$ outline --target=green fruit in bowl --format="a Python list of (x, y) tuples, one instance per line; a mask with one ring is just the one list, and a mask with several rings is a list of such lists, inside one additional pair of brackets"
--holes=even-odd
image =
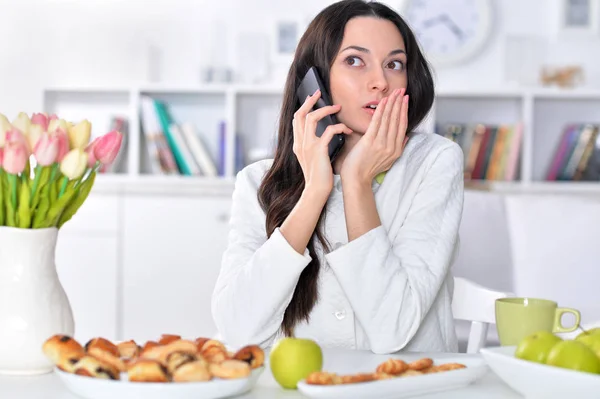
[(600, 334), (596, 333), (597, 334), (591, 334), (579, 335), (575, 340), (581, 342), (587, 346), (600, 358)]
[(585, 336), (596, 335), (600, 335), (600, 327), (596, 328), (594, 328), (580, 333), (576, 338), (577, 339), (578, 339)]
[(545, 331), (541, 331), (530, 335), (521, 340), (515, 351), (515, 357), (521, 359), (539, 363), (546, 363), (546, 360), (552, 348), (558, 343), (562, 341), (562, 339), (550, 332)]
[(305, 378), (313, 371), (321, 371), (323, 364), (323, 357), (321, 348), (315, 341), (308, 339), (286, 337), (276, 342), (272, 348), (269, 357), (269, 362), (271, 371), (274, 378), (283, 388), (290, 389), (296, 389), (299, 381)]
[(576, 340), (566, 340), (556, 344), (551, 350), (548, 356), (546, 364), (553, 366), (574, 370), (592, 373), (600, 373), (600, 360), (592, 350), (585, 344)]

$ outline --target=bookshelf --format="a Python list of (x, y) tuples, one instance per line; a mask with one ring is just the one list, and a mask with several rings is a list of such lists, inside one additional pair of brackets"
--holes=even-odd
[[(107, 131), (110, 116), (119, 115), (128, 117), (130, 129), (127, 140), (125, 166), (114, 174), (99, 176), (98, 185), (116, 190), (123, 189), (159, 193), (162, 189), (206, 193), (232, 191), (237, 171), (248, 163), (271, 155), (276, 135), (282, 90), (281, 86), (221, 85), (156, 85), (99, 87), (89, 86), (43, 88), (41, 109), (71, 120), (87, 118), (92, 122), (94, 132), (99, 135)], [(433, 133), (436, 124), (453, 123), (480, 123), (493, 125), (522, 123), (523, 133), (516, 177), (513, 181), (470, 181), (465, 184), (468, 189), (487, 190), (500, 192), (576, 194), (593, 195), (600, 194), (600, 184), (592, 181), (545, 181), (546, 174), (566, 125), (570, 123), (589, 123), (600, 124), (600, 90), (519, 89), (505, 88), (481, 90), (439, 88), (433, 110), (420, 128)], [(145, 95), (165, 102), (174, 120), (193, 124), (215, 162), (222, 164), (221, 174), (215, 177), (152, 174), (140, 114), (141, 99)], [(224, 153), (219, 153), (220, 122), (225, 122)], [(243, 150), (243, 163), (238, 160), (238, 148)]]

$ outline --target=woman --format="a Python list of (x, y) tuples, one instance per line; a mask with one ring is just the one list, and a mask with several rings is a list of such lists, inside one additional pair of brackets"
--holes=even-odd
[[(432, 133), (412, 133), (432, 107), (434, 92), (431, 74), (412, 32), (398, 14), (380, 3), (349, 0), (332, 4), (316, 16), (301, 39), (285, 85), (275, 159), (250, 164), (238, 174), (234, 193), (229, 243), (222, 261), (222, 267), (213, 295), (212, 312), (222, 340), (234, 347), (254, 343), (267, 347), (282, 335), (313, 339), (321, 345), (370, 350), (376, 353), (391, 353), (402, 349), (416, 351), (457, 351), (457, 345), (451, 309), (452, 278), (449, 272), (457, 240), (463, 201), (463, 154), (454, 142)], [(319, 91), (299, 105), (295, 91), (309, 67), (316, 66), (335, 105), (313, 111)], [(344, 148), (331, 164), (326, 146), (334, 134), (345, 134)], [(335, 113), (340, 123), (329, 128), (321, 138), (315, 135), (316, 120)]]

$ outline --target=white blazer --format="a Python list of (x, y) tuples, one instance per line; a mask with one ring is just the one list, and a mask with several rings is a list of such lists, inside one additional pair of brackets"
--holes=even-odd
[[(420, 351), (458, 351), (451, 305), (453, 287), (450, 267), (455, 257), (463, 205), (463, 152), (457, 144), (437, 134), (417, 133), (409, 140), (403, 153), (386, 175), (382, 183), (372, 182), (376, 205), (382, 224), (348, 244), (340, 177), (336, 174), (334, 188), (326, 205), (325, 232), (332, 251), (326, 254), (317, 241), (315, 247), (321, 266), (318, 287), (318, 300), (310, 315), (310, 322), (298, 323), (294, 336), (313, 339), (322, 346), (366, 349), (382, 354), (401, 350)], [(265, 228), (265, 215), (257, 200), (257, 189), (272, 159), (251, 164), (238, 173), (234, 190), (228, 247), (223, 255), (221, 269), (212, 297), (212, 314), (221, 339), (233, 348), (253, 343), (267, 347), (280, 337), (280, 327), (285, 310), (301, 273), (311, 260), (307, 250), (301, 255), (290, 246), (278, 229), (267, 239)]]

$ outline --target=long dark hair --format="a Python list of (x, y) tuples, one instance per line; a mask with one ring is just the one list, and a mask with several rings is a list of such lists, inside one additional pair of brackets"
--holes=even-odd
[[(266, 214), (266, 230), (268, 238), (283, 223), (297, 203), (303, 191), (305, 183), (301, 167), (293, 151), (293, 131), (292, 122), (294, 113), (300, 105), (296, 98), (296, 92), (302, 78), (311, 66), (315, 66), (323, 80), (326, 87), (329, 87), (329, 76), (330, 68), (341, 46), (345, 27), (348, 21), (355, 17), (368, 16), (389, 20), (397, 26), (405, 43), (407, 55), (407, 94), (409, 94), (409, 121), (407, 131), (411, 132), (423, 120), (430, 110), (434, 99), (434, 83), (428, 64), (421, 52), (413, 33), (403, 19), (395, 12), (383, 4), (358, 0), (344, 0), (326, 7), (312, 21), (298, 43), (294, 58), (287, 77), (279, 119), (278, 135), (273, 163), (263, 180), (258, 191), (258, 200)], [(307, 247), (312, 260), (303, 271), (295, 288), (292, 299), (285, 311), (281, 329), (286, 336), (292, 336), (295, 325), (302, 320), (308, 321), (310, 313), (318, 298), (317, 283), (320, 266), (312, 237)], [(322, 212), (313, 235), (318, 239), (325, 251), (329, 251), (329, 246), (321, 229), (324, 218), (324, 212)]]

